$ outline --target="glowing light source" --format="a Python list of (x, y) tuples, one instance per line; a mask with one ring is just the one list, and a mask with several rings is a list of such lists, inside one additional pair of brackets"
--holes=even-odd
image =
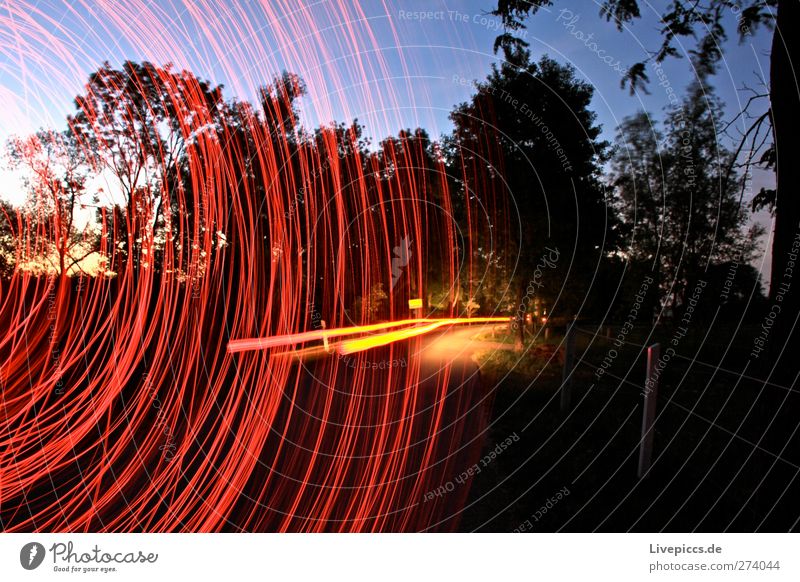
[(474, 318), (412, 319), (361, 326), (315, 331), (271, 337), (235, 340), (230, 341), (227, 348), (230, 353), (264, 349), (283, 346), (290, 346), (310, 341), (321, 339), (327, 342), (328, 338), (361, 334), (383, 329), (406, 326), (413, 326), (407, 329), (387, 332), (342, 342), (335, 349), (341, 354), (349, 354), (411, 338), (429, 333), (447, 325), (509, 322), (509, 317), (481, 317)]
[[(20, 257), (48, 257), (55, 248), (67, 262), (94, 251), (72, 267), (83, 271), (76, 281), (18, 271), (0, 287), (0, 374), (3, 378), (0, 429), (0, 517), (4, 531), (354, 531), (430, 529), (466, 501), (468, 486), (448, 495), (447, 504), (419, 503), (420, 492), (432, 490), (477, 460), (485, 427), (484, 393), (474, 389), (438, 408), (451, 387), (451, 362), (421, 379), (420, 366), (360, 367), (367, 358), (341, 358), (342, 365), (331, 365), (333, 358), (466, 323), (503, 321), (507, 318), (414, 319), (343, 328), (344, 301), (363, 297), (408, 259), (407, 277), (417, 272), (414, 289), (428, 288), (425, 250), (441, 264), (440, 283), (451, 290), (480, 278), (472, 259), (480, 223), (472, 218), (482, 202), (470, 195), (465, 226), (449, 220), (461, 191), (451, 192), (442, 157), (427, 155), (409, 135), (386, 145), (386, 156), (360, 156), (356, 131), (323, 128), (313, 140), (288, 140), (287, 117), (300, 86), (292, 80), (261, 95), (257, 109), (230, 99), (186, 73), (133, 65), (96, 75), (79, 108), (83, 136), (114, 134), (115, 139), (79, 139), (93, 161), (93, 180), (110, 184), (109, 203), (135, 184), (130, 200), (112, 206), (82, 205), (97, 210), (98, 248), (76, 244), (78, 254), (63, 251), (72, 241), (59, 213), (0, 212), (20, 242)], [(259, 87), (272, 63), (292, 57), (286, 68), (309, 71), (310, 103), (323, 108), (331, 95), (356, 96), (341, 83), (348, 77), (322, 64), (337, 62), (319, 30), (330, 26), (327, 11), (282, 11), (284, 2), (253, 3), (247, 10), (260, 15), (283, 52), (261, 42), (247, 43), (249, 23), (221, 23), (213, 2), (198, 0), (184, 16), (191, 29), (209, 38), (223, 28), (236, 36), (233, 50), (222, 36), (213, 40), (208, 52), (242, 89)], [(105, 31), (125, 41), (135, 14), (136, 37), (154, 62), (185, 53), (187, 45), (147, 2), (93, 2)], [(339, 40), (358, 71), (385, 68), (359, 2), (332, 2), (333, 18), (360, 25)], [(79, 56), (39, 18), (21, 21), (12, 14), (1, 16), (20, 56), (44, 42), (53, 53), (82, 63), (93, 61), (95, 54)], [(74, 82), (69, 62), (38, 58), (47, 87)], [(364, 94), (369, 111), (398, 111), (396, 95), (370, 90)], [(137, 132), (122, 132), (127, 124), (163, 133), (155, 149)], [(274, 348), (268, 355), (237, 363), (228, 353)], [(418, 245), (419, 252), (398, 252), (391, 261), (398, 236)], [(154, 177), (139, 181), (140, 169), (115, 164), (125, 146), (125, 157)], [(467, 442), (457, 457), (440, 443)], [(465, 191), (486, 183), (479, 168)], [(248, 75), (236, 75), (241, 63), (258, 63)], [(460, 302), (457, 295), (446, 302), (451, 316)], [(12, 8), (22, 14), (32, 11), (25, 0)], [(426, 386), (410, 399), (403, 387)], [(96, 260), (98, 276), (86, 272), (90, 260)], [(297, 43), (297, 30), (311, 32), (303, 43)], [(434, 188), (426, 187), (427, 176), (438, 177)], [(302, 303), (321, 300), (311, 311)], [(412, 435), (422, 446), (406, 446)]]

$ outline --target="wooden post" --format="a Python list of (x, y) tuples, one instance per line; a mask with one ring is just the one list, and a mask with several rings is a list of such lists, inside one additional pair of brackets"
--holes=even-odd
[(573, 372), (575, 357), (575, 339), (574, 320), (568, 324), (565, 339), (565, 354), (562, 372), (562, 381), (560, 399), (560, 404), (561, 412), (565, 413), (569, 410), (571, 402), (572, 372)]
[[(329, 344), (328, 338), (326, 334), (323, 334), (323, 338), (324, 348), (327, 353), (330, 353)], [(326, 324), (324, 320), (321, 320), (320, 323), (322, 330), (326, 329)]]
[(655, 372), (660, 356), (660, 344), (656, 343), (648, 347), (647, 354), (647, 369), (646, 382), (644, 388), (644, 399), (638, 473), (640, 479), (648, 472), (651, 465), (654, 436), (653, 424), (655, 416), (658, 382)]

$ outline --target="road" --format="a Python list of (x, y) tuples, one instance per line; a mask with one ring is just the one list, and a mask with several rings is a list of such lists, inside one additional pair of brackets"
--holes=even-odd
[(476, 352), (488, 350), (509, 350), (514, 348), (512, 344), (496, 342), (478, 339), (478, 336), (485, 335), (494, 329), (499, 329), (507, 328), (507, 324), (490, 323), (486, 324), (463, 326), (455, 326), (436, 334), (431, 334), (423, 339), (423, 348), (422, 357), (426, 364), (438, 364), (449, 361), (455, 365), (459, 363), (466, 365), (470, 364), (474, 365), (473, 357)]
[[(275, 425), (288, 427), (282, 437), (289, 458), (272, 469), (283, 475), (283, 483), (313, 483), (310, 493), (324, 491), (331, 499), (330, 527), (353, 514), (355, 507), (370, 507), (364, 527), (387, 531), (456, 530), (471, 487), (471, 480), (457, 483), (456, 479), (477, 463), (484, 448), (494, 396), (490, 386), (484, 385), (473, 357), (476, 351), (489, 348), (506, 349), (511, 346), (474, 339), (498, 324), (454, 327), (348, 355), (332, 353), (307, 361), (297, 389), (276, 417)], [(372, 365), (401, 360), (404, 366), (376, 368)], [(359, 497), (347, 489), (337, 490), (343, 482), (359, 488)], [(448, 491), (434, 498), (431, 492), (443, 487)], [(292, 512), (291, 508), (278, 506), (279, 511)], [(332, 475), (338, 476), (333, 486)]]

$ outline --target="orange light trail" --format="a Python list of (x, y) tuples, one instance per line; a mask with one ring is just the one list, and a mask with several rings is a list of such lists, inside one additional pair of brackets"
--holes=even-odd
[(309, 331), (296, 334), (250, 339), (233, 340), (228, 343), (228, 352), (233, 353), (293, 345), (326, 338), (354, 335), (389, 328), (409, 325), (428, 324), (423, 326), (414, 327), (410, 329), (374, 335), (368, 337), (341, 343), (336, 350), (343, 354), (353, 353), (374, 347), (384, 346), (397, 341), (425, 334), (447, 325), (486, 323), (500, 323), (509, 321), (509, 317), (479, 317), (477, 318), (454, 318), (438, 319), (422, 318), (351, 327)]
[(325, 338), (337, 337), (374, 331), (394, 327), (428, 322), (432, 320), (422, 318), (390, 322), (359, 326), (308, 331), (300, 333), (252, 339), (231, 340), (228, 344), (227, 350), (231, 353), (264, 349), (274, 347), (294, 345)]
[[(425, 495), (478, 461), (490, 403), (470, 368), (449, 362), (434, 365), (419, 356), (418, 337), (449, 325), (508, 321), (504, 318), (462, 318), (474, 282), (489, 275), (473, 271), (473, 255), (494, 250), (487, 236), (499, 220), (480, 197), (500, 200), (498, 182), (482, 162), (452, 177), (439, 145), (422, 131), (403, 131), (370, 148), (357, 125), (302, 126), (298, 116), (307, 111), (322, 121), (364, 110), (367, 125), (407, 127), (388, 113), (404, 111), (417, 93), (409, 80), (408, 95), (373, 89), (373, 81), (392, 77), (394, 66), (369, 27), (373, 19), (357, 1), (331, 0), (322, 11), (284, 0), (225, 5), (208, 0), (66, 3), (70, 18), (55, 18), (38, 2), (18, 0), (0, 14), (0, 52), (7, 55), (9, 74), (28, 84), (9, 110), (46, 111), (48, 98), (65, 107), (56, 87), (80, 92), (68, 121), (55, 120), (74, 140), (74, 148), (61, 148), (46, 135), (16, 142), (31, 176), (27, 205), (0, 211), (1, 241), (12, 240), (13, 273), (0, 277), (0, 530), (12, 532), (412, 531), (455, 528), (470, 489), (465, 485), (443, 499), (425, 502)], [(97, 182), (105, 185), (93, 222), (82, 231), (72, 224), (71, 191), (86, 186), (78, 202), (93, 200)], [(408, 299), (432, 296), (440, 319), (413, 318)], [(267, 353), (249, 352), (342, 337), (332, 357), (316, 346)], [(73, 177), (54, 174), (66, 165), (46, 156), (75, 150), (82, 158)], [(129, 45), (142, 62), (103, 66), (113, 47)], [(91, 246), (97, 273), (66, 272), (66, 267)], [(299, 74), (308, 90), (293, 76), (272, 80), (283, 69)], [(199, 52), (186, 31), (205, 43)], [(315, 329), (323, 318), (330, 329)]]
[(381, 346), (385, 346), (395, 342), (423, 335), (434, 331), (444, 326), (472, 323), (492, 323), (509, 322), (509, 317), (485, 317), (483, 318), (461, 318), (436, 320), (425, 326), (404, 330), (389, 332), (368, 337), (343, 342), (337, 346), (337, 351), (342, 354), (351, 354)]

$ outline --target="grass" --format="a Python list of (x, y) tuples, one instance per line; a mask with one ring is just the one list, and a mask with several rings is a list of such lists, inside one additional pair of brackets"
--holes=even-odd
[[(607, 375), (598, 381), (594, 371), (613, 345), (607, 338), (578, 333), (576, 340), (576, 357), (583, 360), (573, 372), (572, 404), (568, 412), (560, 411), (559, 396), (562, 366), (554, 358), (549, 363), (536, 348), (561, 342), (564, 336), (553, 334), (547, 343), (526, 341), (527, 354), (511, 350), (490, 350), (476, 355), (495, 398), (486, 444), (487, 451), (510, 434), (519, 433), (521, 440), (475, 479), (460, 528), (465, 531), (511, 531), (529, 520), (537, 531), (629, 531), (719, 531), (727, 528), (733, 531), (785, 531), (795, 526), (800, 481), (796, 478), (800, 433), (797, 429), (798, 394), (681, 358), (672, 358), (659, 379), (653, 467), (645, 480), (637, 479), (638, 445), (641, 434), (642, 396), (639, 386), (645, 379), (645, 355), (636, 344), (669, 343), (673, 330), (641, 326), (630, 332), (608, 372), (628, 380), (623, 383)], [(680, 343), (678, 352), (734, 371), (741, 370), (757, 330), (751, 327), (708, 330), (699, 324)], [(532, 518), (543, 504), (566, 485), (572, 493), (539, 520)], [(499, 332), (486, 340), (506, 344)], [(612, 341), (618, 330), (612, 326)]]
[[(561, 373), (561, 357), (556, 348), (561, 342), (564, 336), (551, 333), (546, 340), (543, 333), (536, 334), (526, 333), (522, 349), (506, 349), (490, 348), (476, 351), (473, 358), (481, 368), (481, 372), (492, 379), (498, 379), (510, 374), (517, 375), (531, 379), (545, 375), (556, 375)], [(484, 332), (476, 336), (476, 340), (502, 344), (506, 346), (514, 346), (518, 340), (517, 333), (504, 328), (496, 328), (490, 331)]]

